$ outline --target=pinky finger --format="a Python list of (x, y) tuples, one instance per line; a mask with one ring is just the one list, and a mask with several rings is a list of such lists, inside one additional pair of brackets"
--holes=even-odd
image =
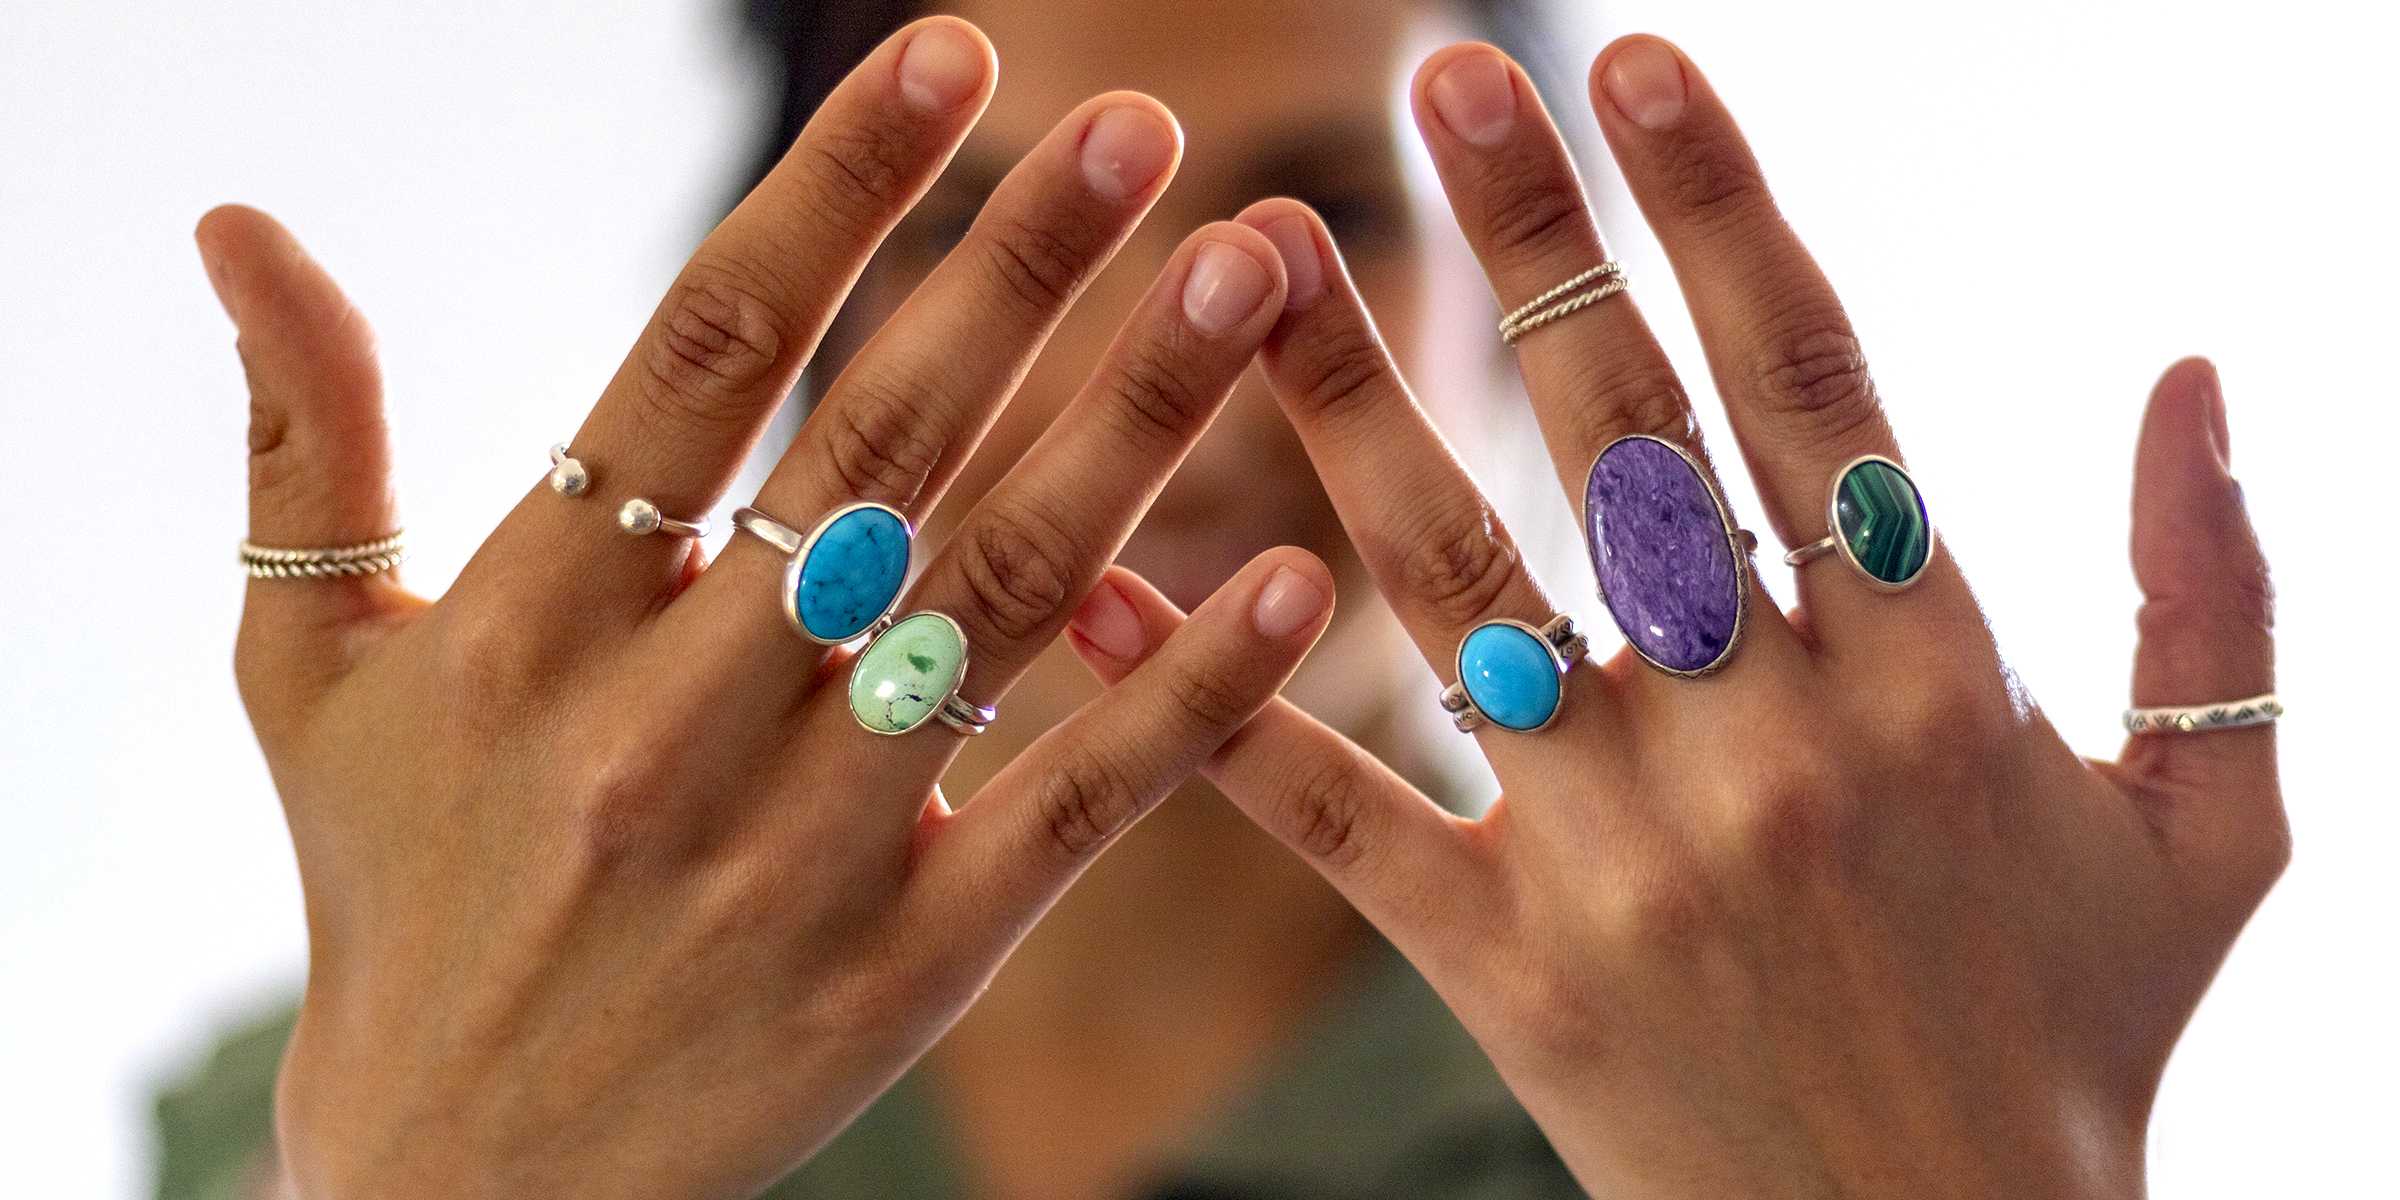
[[(1313, 866), (1429, 976), (1452, 954), (1485, 945), (1493, 876), (1475, 825), (1440, 808), (1373, 755), (1278, 695), (1201, 764), (1199, 772), (1254, 820)], [(1090, 670), (1111, 688), (1130, 676), (1185, 619), (1171, 602), (1131, 571), (1113, 567), (1070, 629), (1070, 639)], [(1104, 596), (1113, 591), (1119, 601), (1112, 613)]]

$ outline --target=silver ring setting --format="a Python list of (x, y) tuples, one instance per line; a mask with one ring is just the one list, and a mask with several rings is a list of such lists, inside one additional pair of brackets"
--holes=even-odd
[(739, 508), (733, 515), (736, 529), (757, 537), (788, 555), (779, 591), (786, 622), (804, 639), (822, 645), (836, 645), (878, 633), (887, 626), (906, 580), (914, 529), (898, 510), (882, 504), (858, 502), (835, 509), (804, 535), (752, 507)]
[[(1500, 322), (1498, 332), (1504, 342), (1513, 345), (1526, 333), (1627, 290), (1631, 282), (1618, 261), (1605, 261), (1548, 290), (1509, 314)], [(1568, 295), (1589, 287), (1579, 294)]]
[(259, 546), (245, 539), (239, 545), (239, 558), (249, 578), (260, 579), (363, 577), (397, 568), (407, 557), (404, 531), (397, 531), (382, 539), (342, 547), (320, 548), (280, 548)]
[(1461, 639), (1455, 662), (1457, 681), (1444, 690), (1439, 701), (1462, 733), (1488, 724), (1515, 732), (1536, 732), (1552, 725), (1563, 705), (1563, 677), (1588, 651), (1588, 638), (1575, 630), (1571, 617), (1560, 613), (1541, 626), (1505, 619), (1484, 622)]
[(1837, 552), (1872, 590), (1897, 593), (1916, 583), (1930, 564), (1935, 537), (1921, 492), (1903, 466), (1884, 456), (1869, 454), (1854, 458), (1837, 470), (1830, 485), (1826, 513), (1828, 536), (1785, 553), (1783, 563), (1794, 568)]
[(1739, 527), (1716, 485), (1692, 454), (1673, 442), (1645, 433), (1617, 437), (1597, 454), (1586, 483), (1584, 530), (1602, 601), (1635, 653), (1652, 667), (1679, 678), (1699, 678), (1720, 670), (1731, 660), (1746, 628), (1756, 536)]
[(923, 610), (898, 618), (876, 634), (853, 662), (848, 697), (852, 714), (863, 729), (884, 736), (902, 736), (935, 719), (966, 736), (980, 735), (997, 716), (995, 708), (974, 705), (958, 695), (970, 661), (965, 633), (955, 620), (940, 612)]
[(2122, 716), (2128, 734), (2193, 733), (2271, 724), (2284, 715), (2285, 708), (2275, 693), (2269, 693), (2227, 703), (2182, 707), (2129, 708)]

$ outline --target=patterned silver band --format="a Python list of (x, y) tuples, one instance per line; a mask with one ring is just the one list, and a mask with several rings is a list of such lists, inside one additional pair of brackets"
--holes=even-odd
[[(1628, 289), (1631, 284), (1620, 263), (1608, 260), (1552, 288), (1509, 314), (1500, 322), (1499, 333), (1503, 341), (1512, 345), (1527, 332), (1573, 313)], [(1568, 295), (1588, 286), (1590, 290), (1574, 295)]]
[(393, 569), (407, 558), (403, 532), (396, 532), (386, 538), (344, 547), (299, 549), (262, 547), (244, 539), (239, 546), (239, 557), (250, 579), (361, 577)]
[(2271, 724), (2284, 714), (2285, 708), (2275, 694), (2269, 693), (2241, 700), (2218, 704), (2184, 707), (2130, 708), (2123, 715), (2124, 724), (2129, 734), (2164, 733), (2188, 733)]

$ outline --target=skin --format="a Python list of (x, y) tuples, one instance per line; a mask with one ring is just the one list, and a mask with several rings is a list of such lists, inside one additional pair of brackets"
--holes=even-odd
[[(1089, 102), (1042, 142), (992, 97), (981, 37), (948, 20), (910, 29), (860, 67), (781, 169), (702, 249), (573, 444), (597, 470), (593, 498), (532, 492), (439, 603), (411, 598), (390, 579), (253, 584), (238, 659), (244, 694), (287, 806), (310, 906), (312, 982), (278, 1099), (285, 1156), (301, 1194), (743, 1195), (817, 1146), (991, 986), (932, 1059), (984, 1187), (997, 1195), (1104, 1195), (1190, 1115), (1230, 1090), (1357, 942), (1354, 919), (1263, 839), (1195, 814), (1141, 858), (1131, 838), (1070, 896), (1140, 897), (1107, 863), (1170, 864), (1148, 906), (1063, 905), (997, 978), (999, 962), (1097, 852), (1197, 767), (1411, 955), (1477, 1036), (1595, 1194), (2135, 1194), (2147, 1104), (2175, 1034), (2285, 855), (2270, 730), (2135, 743), (2119, 765), (2077, 762), (2011, 687), (1948, 557), (1901, 597), (1871, 595), (1819, 562), (1788, 620), (1760, 601), (1734, 665), (1700, 685), (1664, 679), (1624, 657), (1570, 674), (1563, 725), (1535, 740), (1479, 735), (1509, 793), (1481, 822), (1455, 819), (1336, 731), (1272, 696), (1363, 568), (1436, 671), (1477, 619), (1551, 612), (1365, 318), (1370, 254), (1351, 275), (1306, 207), (1270, 201), (1129, 269), (1147, 287), (1115, 343), (1068, 370), (1071, 323), (1000, 415), (1063, 310), (1102, 267), (1168, 169), (1102, 196), (1076, 163), (1102, 109), (1161, 110), (1131, 95)], [(868, 257), (989, 99), (998, 161), (1039, 140), (956, 254), (911, 293), (897, 241), (863, 287), (831, 345), (849, 364), (761, 494), (760, 507), (793, 517), (857, 496), (906, 506), (943, 547), (908, 603), (959, 615), (978, 653), (966, 694), (1053, 725), (1042, 648), (1061, 632), (1110, 689), (1039, 740), (961, 758), (946, 731), (873, 740), (848, 723), (838, 666), (782, 629), (768, 596), (779, 556), (745, 538), (707, 569), (668, 538), (625, 539), (607, 518), (636, 485), (669, 513), (699, 511), (721, 491)], [(1838, 304), (1778, 218), (1728, 116), (1671, 47), (1635, 40), (1595, 64), (1595, 104), (1629, 182), (1675, 263), (1778, 538), (1813, 540), (1831, 467), (1865, 449), (1896, 455)], [(371, 345), (354, 310), (271, 221), (233, 209), (202, 223), (202, 255), (238, 326), (253, 388), (253, 540), (286, 546), (361, 542), (393, 527)], [(2154, 395), (2137, 471), (2136, 571), (2148, 596), (2137, 702), (2248, 695), (2272, 683), (2263, 571), (2225, 467), (2222, 401), (2204, 364), (2183, 364)], [(1426, 65), (1412, 101), (1462, 227), (1510, 306), (1603, 256), (1563, 153), (1523, 79), (1485, 47), (1455, 47)], [(1131, 570), (1100, 574), (1256, 350), (1293, 438), (1230, 408), (1231, 463), (1316, 464), (1330, 508), (1287, 492), (1275, 536), (1318, 540), (1330, 511), (1363, 555), (1270, 550), (1185, 617)], [(1525, 339), (1526, 384), (1569, 487), (1606, 437), (1638, 428), (1697, 445), (1683, 394), (1623, 297)], [(1189, 1027), (1166, 1098), (1063, 1171), (1009, 1152), (1036, 1122), (1008, 1108), (1118, 1079), (1143, 1031)], [(1143, 1008), (1231, 955), (1279, 915), (1295, 935), (1254, 993)], [(1190, 277), (1208, 245), (1257, 272), (1257, 302), (1211, 333), (1192, 318)], [(1240, 561), (1238, 538), (1190, 530), (1173, 491), (1126, 559)], [(1211, 913), (1178, 975), (1167, 916), (1225, 864), (1252, 908)], [(1506, 120), (1444, 121), (1435, 80), (1468, 57), (1501, 82)], [(904, 49), (936, 25), (975, 49), (946, 56), (912, 103)], [(1672, 65), (1671, 105), (1653, 69), (1623, 106), (1602, 87), (1639, 49)], [(1022, 102), (1055, 117), (1088, 78)], [(1092, 965), (1133, 949), (1117, 989)], [(1186, 604), (1204, 583), (1160, 570)]]
[[(1487, 727), (1477, 735), (1506, 793), (1480, 821), (1447, 814), (1329, 728), (1278, 702), (1211, 760), (1210, 777), (1344, 891), (1417, 964), (1482, 1044), (1588, 1190), (1602, 1196), (2140, 1196), (2147, 1117), (2170, 1050), (2233, 941), (2290, 856), (2271, 728), (2132, 738), (2117, 763), (2086, 763), (2069, 751), (2007, 674), (1956, 564), (1938, 549), (1922, 580), (1898, 595), (1871, 590), (1833, 557), (1802, 567), (1798, 610), (1783, 615), (1754, 589), (1749, 629), (1729, 666), (1695, 682), (1648, 669), (1629, 652), (1570, 671), (1558, 724), (1531, 737)], [(1665, 41), (1637, 36), (1610, 46), (1592, 67), (1592, 104), (1630, 189), (1670, 257), (1775, 538), (1795, 546), (1823, 535), (1824, 491), (1837, 468), (1864, 452), (1900, 456), (1840, 303), (1778, 212), (1738, 131), (1696, 67)], [(1261, 361), (1375, 578), (1437, 673), (1467, 630), (1490, 618), (1540, 622), (1554, 610), (1383, 354), (1354, 290), (1339, 285), (1285, 315)], [(2271, 588), (2231, 474), (2223, 399), (2210, 366), (2192, 359), (2170, 368), (2152, 395), (2136, 457), (2133, 560), (2145, 598), (2131, 692), (2141, 706), (2229, 700), (2272, 690)], [(1565, 152), (1524, 76), (1489, 46), (1437, 52), (1416, 77), (1416, 116), (1461, 223), (1505, 306), (1605, 257)], [(1519, 343), (1529, 393), (1571, 502), (1600, 446), (1630, 432), (1666, 437), (1704, 456), (1685, 395), (1631, 298), (1619, 297)], [(1270, 200), (1240, 218), (1264, 230), (1295, 220), (1313, 229), (1313, 266), (1339, 280), (1332, 242), (1299, 205)], [(1153, 634), (1176, 628), (1172, 606), (1148, 593), (1140, 606)], [(1142, 659), (1087, 656), (1106, 678)]]

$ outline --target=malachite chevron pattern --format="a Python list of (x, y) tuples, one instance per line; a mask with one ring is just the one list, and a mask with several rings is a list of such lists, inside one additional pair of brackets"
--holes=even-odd
[(1884, 462), (1869, 460), (1853, 466), (1837, 484), (1836, 514), (1840, 534), (1858, 564), (1874, 578), (1893, 585), (1910, 581), (1923, 567), (1931, 549), (1930, 529), (1922, 498), (1906, 473)]

